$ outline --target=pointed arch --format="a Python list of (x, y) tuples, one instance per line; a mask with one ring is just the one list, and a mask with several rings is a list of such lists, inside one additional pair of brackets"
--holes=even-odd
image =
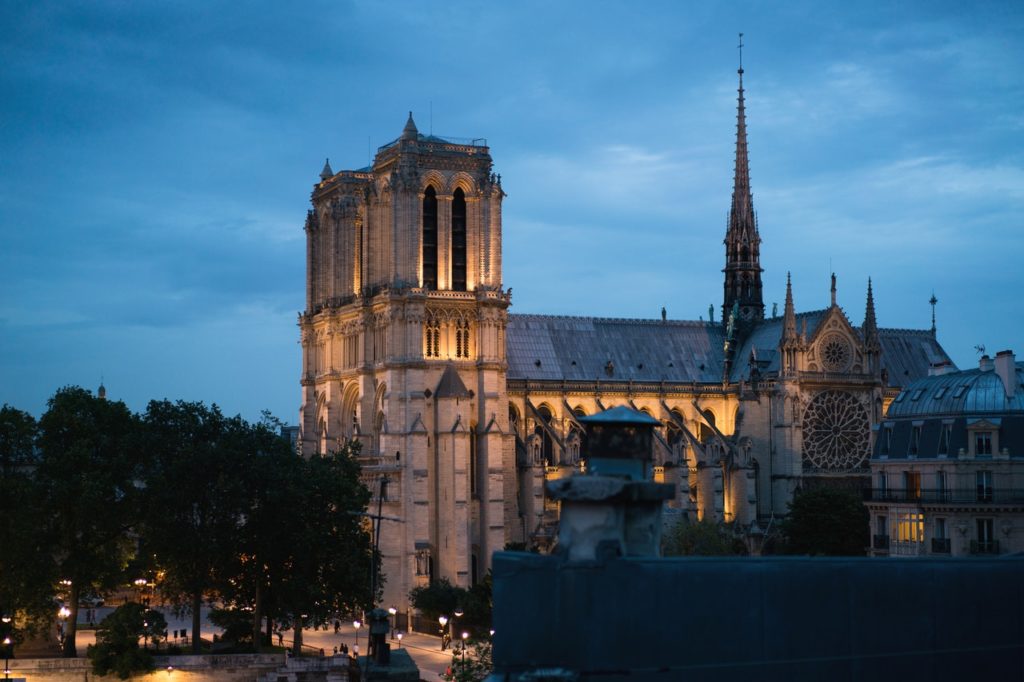
[(467, 210), (466, 193), (459, 187), (454, 190), (452, 197), (451, 216), (451, 289), (455, 291), (465, 291), (467, 287)]
[(422, 207), (422, 223), (421, 276), (422, 288), (436, 291), (438, 283), (438, 207), (437, 192), (433, 185), (429, 185), (424, 189)]

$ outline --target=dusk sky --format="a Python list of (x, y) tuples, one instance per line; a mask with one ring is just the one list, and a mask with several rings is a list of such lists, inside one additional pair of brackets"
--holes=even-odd
[(39, 415), (57, 387), (74, 383), (94, 390), (103, 378), (109, 395), (140, 411), (151, 398), (202, 400), (254, 420), (263, 408), (295, 424), (300, 401), (297, 314), (304, 305), (305, 211), (326, 156), (335, 170), (364, 167), (375, 149), (398, 136), (411, 109), (421, 132), (460, 138), (486, 138), (504, 189), (504, 286), (514, 288), (512, 312), (650, 318), (696, 319), (721, 306), (725, 227), (732, 189), (738, 32), (742, 32), (753, 195), (761, 234), (766, 308), (784, 301), (786, 273), (791, 270), (798, 311), (828, 306), (830, 271), (837, 273), (839, 301), (855, 325), (863, 321), (866, 284), (872, 278), (880, 326), (930, 328), (932, 291), (937, 297), (938, 339), (962, 369), (976, 365), (975, 345), (1024, 354), (1024, 2), (541, 2), (349, 2), (295, 3), (3, 2), (0, 16), (0, 400)]

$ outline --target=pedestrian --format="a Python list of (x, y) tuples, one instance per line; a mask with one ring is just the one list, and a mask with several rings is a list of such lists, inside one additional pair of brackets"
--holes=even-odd
[(334, 632), (337, 636), (340, 630), (340, 621), (335, 619), (334, 624)]
[(333, 655), (337, 656), (339, 652), (339, 650), (338, 646), (334, 646), (333, 651)]
[(278, 643), (278, 647), (283, 647), (283, 632), (279, 630), (277, 633)]
[(353, 650), (354, 656), (357, 660), (359, 656), (359, 647), (358, 643), (353, 645)]

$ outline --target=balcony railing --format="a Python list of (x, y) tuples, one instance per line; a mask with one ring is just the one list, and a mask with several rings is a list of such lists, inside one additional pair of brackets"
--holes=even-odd
[(889, 535), (873, 535), (872, 540), (872, 548), (876, 550), (887, 550), (889, 547)]
[(972, 540), (970, 544), (970, 550), (971, 554), (977, 554), (981, 555), (988, 554), (1000, 554), (1000, 548), (999, 541), (974, 541)]
[(953, 503), (1014, 504), (1024, 504), (1024, 489), (974, 488), (964, 490), (938, 489), (921, 489), (917, 490), (893, 489), (868, 489), (864, 491), (865, 501), (877, 502), (924, 503), (932, 504)]
[(932, 538), (931, 543), (931, 552), (934, 554), (951, 554), (951, 538)]

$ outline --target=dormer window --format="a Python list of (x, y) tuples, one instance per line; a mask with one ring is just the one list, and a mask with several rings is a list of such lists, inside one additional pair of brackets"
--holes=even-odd
[(921, 425), (914, 425), (912, 428), (911, 437), (908, 451), (908, 455), (912, 456), (916, 456), (919, 452), (921, 432)]
[(920, 399), (924, 392), (924, 389), (918, 389), (913, 392), (911, 399), (912, 401), (916, 401)]
[(950, 439), (951, 425), (947, 423), (943, 423), (941, 428), (938, 447), (937, 454), (941, 455), (945, 455), (949, 453), (949, 443)]
[(943, 387), (938, 388), (934, 395), (934, 399), (941, 399), (945, 394), (947, 390), (947, 387), (943, 386)]
[(975, 433), (975, 455), (992, 455), (992, 433), (989, 431), (979, 431)]
[(953, 394), (952, 398), (960, 398), (964, 393), (968, 387), (967, 385), (962, 385), (957, 387)]
[(906, 392), (905, 391), (901, 391), (894, 400), (893, 403), (898, 403), (902, 401), (906, 396)]

